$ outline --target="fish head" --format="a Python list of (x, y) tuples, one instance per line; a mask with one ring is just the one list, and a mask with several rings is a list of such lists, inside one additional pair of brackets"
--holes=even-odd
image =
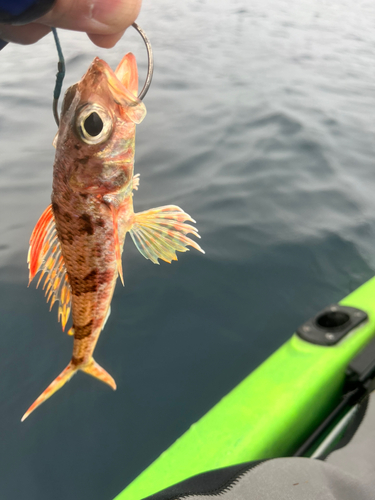
[(95, 58), (88, 70), (81, 80), (67, 90), (62, 107), (60, 125), (54, 143), (56, 150), (55, 174), (64, 176), (65, 182), (75, 191), (102, 195), (124, 191), (132, 184), (135, 142), (135, 125), (142, 121), (146, 113), (145, 105), (137, 98), (138, 86), (138, 76), (135, 58), (130, 52), (121, 61), (115, 72), (101, 59)]

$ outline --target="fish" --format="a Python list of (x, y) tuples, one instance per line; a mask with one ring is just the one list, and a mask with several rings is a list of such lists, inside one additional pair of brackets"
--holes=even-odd
[(202, 247), (187, 234), (200, 238), (193, 219), (178, 206), (168, 205), (137, 213), (133, 209), (133, 192), (139, 188), (139, 174), (134, 175), (135, 128), (146, 116), (145, 104), (138, 98), (138, 73), (136, 59), (132, 53), (127, 53), (114, 72), (105, 61), (96, 57), (81, 80), (66, 91), (62, 106), (60, 124), (53, 144), (56, 149), (54, 164), (51, 203), (42, 214), (31, 235), (28, 257), (29, 285), (37, 274), (41, 272), (37, 286), (43, 281), (43, 286), (50, 308), (58, 302), (58, 319), (64, 331), (71, 312), (72, 324), (67, 333), (74, 337), (72, 357), (69, 364), (33, 403), (22, 417), (22, 422), (40, 405), (48, 399), (80, 370), (102, 381), (115, 390), (116, 384), (112, 376), (93, 359), (93, 352), (110, 313), (110, 305), (118, 275), (123, 283), (122, 256), (126, 234), (129, 233), (136, 247), (145, 258), (156, 264), (161, 260), (170, 263), (178, 258), (175, 252), (185, 252), (191, 247), (203, 253)]

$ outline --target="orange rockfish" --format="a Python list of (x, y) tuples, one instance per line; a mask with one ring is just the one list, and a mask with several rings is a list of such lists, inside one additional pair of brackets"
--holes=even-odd
[(122, 60), (115, 72), (102, 60), (96, 57), (82, 80), (68, 89), (64, 99), (58, 133), (54, 141), (56, 152), (53, 174), (52, 204), (43, 212), (31, 236), (28, 260), (30, 282), (38, 271), (43, 271), (38, 284), (45, 274), (47, 301), (59, 302), (58, 315), (63, 331), (72, 310), (72, 326), (68, 333), (74, 336), (73, 353), (70, 363), (29, 408), (22, 420), (60, 388), (80, 369), (116, 389), (115, 381), (93, 358), (93, 351), (110, 312), (110, 305), (118, 274), (123, 282), (121, 259), (125, 236), (129, 232), (137, 248), (144, 257), (155, 263), (160, 259), (169, 262), (177, 259), (175, 251), (187, 251), (189, 245), (203, 252), (199, 245), (187, 236), (188, 232), (198, 236), (196, 228), (184, 221), (196, 222), (178, 206), (169, 205), (134, 214), (133, 205), (133, 190), (138, 188), (139, 176), (134, 176), (135, 125), (142, 121), (146, 113), (145, 105), (137, 98), (138, 76), (135, 58), (130, 52)]

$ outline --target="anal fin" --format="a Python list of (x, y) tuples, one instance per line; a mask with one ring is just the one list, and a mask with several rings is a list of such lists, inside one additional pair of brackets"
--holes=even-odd
[(113, 220), (114, 242), (115, 246), (115, 251), (117, 266), (118, 273), (122, 282), (123, 286), (124, 284), (122, 266), (121, 255), (121, 251), (118, 233), (118, 210), (112, 205), (111, 204), (111, 208)]

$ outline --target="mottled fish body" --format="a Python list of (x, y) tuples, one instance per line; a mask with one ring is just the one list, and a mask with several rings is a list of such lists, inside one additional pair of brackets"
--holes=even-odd
[(142, 121), (146, 113), (145, 105), (137, 98), (138, 80), (136, 61), (132, 54), (126, 54), (114, 73), (104, 61), (96, 57), (82, 80), (68, 89), (64, 98), (59, 129), (54, 142), (56, 153), (53, 175), (52, 203), (41, 216), (31, 236), (28, 260), (30, 280), (41, 270), (38, 285), (43, 277), (48, 301), (59, 303), (58, 316), (64, 330), (71, 311), (73, 324), (68, 333), (74, 336), (73, 355), (69, 365), (47, 388), (23, 416), (22, 420), (61, 387), (79, 370), (83, 371), (101, 380), (116, 389), (115, 381), (93, 358), (93, 351), (110, 312), (110, 306), (118, 274), (123, 282), (121, 259), (125, 236), (129, 232), (136, 246), (143, 256), (155, 263), (160, 259), (169, 262), (177, 260), (176, 251), (186, 252), (189, 245), (203, 252), (199, 245), (186, 235), (190, 233), (199, 237), (196, 227), (185, 222), (196, 222), (179, 207), (170, 205), (135, 214), (133, 208), (133, 190), (138, 189), (139, 177), (134, 175), (135, 126)]

